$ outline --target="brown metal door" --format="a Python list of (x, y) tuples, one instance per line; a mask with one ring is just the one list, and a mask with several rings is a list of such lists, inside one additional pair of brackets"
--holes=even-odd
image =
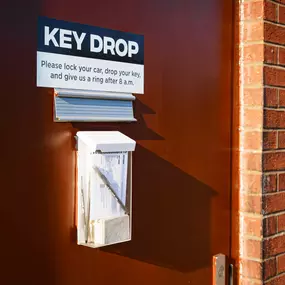
[[(230, 254), (230, 177), (231, 121), (231, 87), (232, 1), (222, 0), (191, 1), (187, 0), (68, 0), (47, 0), (43, 1), (10, 1), (8, 5), (13, 17), (7, 17), (8, 26), (3, 35), (7, 47), (5, 59), (2, 63), (6, 71), (3, 78), (2, 109), (1, 118), (4, 128), (2, 140), (3, 186), (1, 193), (1, 215), (4, 219), (1, 247), (1, 284), (96, 285), (154, 285), (211, 284), (211, 264), (213, 255), (219, 253)], [(52, 110), (53, 101), (48, 89), (35, 88), (36, 50), (36, 28), (38, 15), (141, 34), (145, 35), (145, 94), (137, 97), (135, 108), (138, 123), (124, 124), (85, 124), (53, 123)], [(134, 155), (133, 184), (133, 238), (131, 242), (98, 250), (94, 250), (76, 245), (75, 213), (75, 153), (73, 149), (73, 137), (77, 130), (105, 130), (119, 130), (137, 140), (138, 145)]]

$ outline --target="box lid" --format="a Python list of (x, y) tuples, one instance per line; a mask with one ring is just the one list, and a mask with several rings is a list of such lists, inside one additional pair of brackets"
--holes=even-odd
[(78, 139), (80, 139), (91, 148), (95, 151), (109, 152), (128, 151), (134, 151), (135, 149), (136, 142), (127, 136), (118, 131), (81, 131), (77, 132)]

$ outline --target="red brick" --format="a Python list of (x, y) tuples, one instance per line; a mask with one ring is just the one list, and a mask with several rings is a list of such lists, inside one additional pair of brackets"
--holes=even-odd
[(266, 193), (276, 192), (277, 190), (277, 175), (275, 174), (271, 174), (273, 175), (264, 175), (263, 178), (263, 191)]
[(242, 259), (241, 262), (242, 268), (241, 272), (242, 276), (249, 278), (260, 279), (262, 278), (262, 264), (259, 262), (250, 260)]
[(285, 107), (285, 90), (280, 89), (279, 92), (279, 106), (281, 107)]
[(264, 40), (267, 42), (275, 43), (284, 45), (285, 43), (285, 27), (275, 25), (275, 24), (265, 22), (264, 25)]
[(252, 174), (240, 172), (241, 178), (241, 191), (245, 192), (245, 191), (249, 193), (260, 194), (262, 193), (262, 181), (261, 174), (256, 173)]
[(262, 132), (256, 131), (246, 131), (241, 133), (242, 136), (241, 137), (242, 147), (245, 149), (257, 150), (261, 150), (262, 148)]
[(273, 235), (277, 233), (277, 217), (275, 216), (271, 216), (273, 217), (269, 217), (265, 219), (264, 218), (263, 225), (263, 232), (265, 237)]
[(285, 214), (281, 214), (283, 215), (279, 215), (278, 218), (278, 232), (282, 232), (285, 231)]
[(262, 127), (263, 119), (263, 110), (261, 109), (255, 109), (245, 108), (244, 111), (242, 119), (244, 124), (243, 127), (257, 128), (261, 128)]
[(272, 279), (265, 284), (267, 285), (284, 285), (285, 283), (285, 275), (281, 275), (283, 276), (278, 276)]
[(277, 257), (277, 263), (278, 265), (277, 270), (278, 274), (285, 272), (285, 254), (282, 255)]
[(262, 221), (261, 217), (254, 217), (242, 216), (243, 224), (243, 234), (250, 236), (261, 237), (262, 231)]
[(280, 149), (285, 148), (285, 133), (284, 131), (280, 131), (278, 134), (278, 148)]
[(243, 70), (244, 72), (243, 78), (244, 80), (244, 84), (247, 85), (258, 84), (262, 83), (263, 77), (263, 66), (261, 65), (257, 65), (259, 66), (245, 66)]
[(263, 13), (264, 9), (263, 1), (255, 1), (257, 2), (252, 2), (250, 6), (250, 15), (251, 19), (261, 19), (263, 17)]
[(242, 157), (240, 164), (241, 169), (246, 170), (248, 170), (261, 171), (261, 167), (262, 165), (261, 160), (262, 162), (262, 157), (260, 153), (253, 153), (250, 152), (246, 153), (242, 153), (241, 157)]
[(283, 24), (285, 23), (285, 7), (283, 6), (279, 6), (279, 22)]
[(264, 110), (264, 127), (269, 128), (285, 128), (285, 112), (282, 110)]
[(276, 64), (277, 64), (278, 52), (278, 48), (274, 46), (266, 45), (264, 45), (264, 59), (265, 63)]
[(264, 127), (270, 128), (274, 128), (278, 127), (280, 119), (279, 118), (279, 112), (274, 110), (264, 110)]
[(243, 194), (242, 197), (241, 201), (240, 210), (241, 212), (254, 213), (261, 213), (262, 207), (262, 199), (260, 195), (247, 195)]
[(264, 18), (267, 20), (272, 21), (276, 21), (277, 19), (277, 7), (276, 9), (277, 5), (275, 3), (267, 1), (265, 1), (264, 14)]
[(263, 102), (263, 89), (261, 88), (246, 88), (248, 89), (244, 89), (244, 102), (242, 102), (246, 105), (259, 106), (261, 106)]
[(276, 275), (277, 270), (276, 269), (276, 261), (274, 257), (273, 259), (271, 259), (264, 261), (263, 266), (264, 273), (263, 278), (266, 280)]
[(244, 13), (241, 19), (246, 20), (252, 20), (261, 19), (263, 16), (263, 9), (264, 11), (263, 2), (261, 1), (256, 1), (254, 2), (245, 2), (241, 4), (241, 8), (243, 9)]
[(285, 189), (285, 173), (281, 173), (280, 175), (279, 173), (279, 184), (278, 191), (284, 191)]
[(269, 149), (273, 149), (277, 148), (277, 132), (275, 131), (266, 131), (268, 132), (264, 132), (263, 137), (263, 146), (265, 150)]
[(258, 21), (256, 22), (245, 22), (244, 25), (244, 29), (243, 38), (242, 36), (241, 40), (247, 42), (254, 41), (263, 40), (264, 36), (263, 29), (263, 21)]
[(280, 47), (278, 49), (279, 56), (278, 56), (279, 58), (279, 62), (277, 62), (281, 65), (285, 65), (285, 49)]
[(278, 255), (279, 254), (281, 254), (285, 252), (285, 235), (280, 235), (282, 236), (278, 236), (270, 238), (264, 241), (264, 253), (266, 258)]
[(285, 192), (277, 192), (277, 193), (265, 195), (263, 198), (263, 208), (264, 212), (268, 214), (271, 213), (282, 211), (284, 211), (285, 209)]
[(259, 259), (262, 258), (261, 243), (261, 241), (257, 240), (256, 240), (247, 239), (243, 240), (243, 249), (245, 256), (246, 256), (250, 258), (255, 258)]
[[(244, 58), (243, 59), (245, 63), (262, 62), (264, 57), (264, 45), (262, 44), (251, 44), (253, 45), (244, 46), (243, 51)], [(268, 54), (267, 55), (269, 58), (269, 60), (272, 59), (272, 53), (267, 51)]]
[[(264, 68), (264, 80), (265, 84), (269, 85), (280, 86), (285, 86), (285, 69), (278, 68), (266, 66)], [(258, 79), (254, 77), (253, 77), (253, 79)], [(285, 35), (284, 36), (285, 38)]]
[(265, 88), (264, 91), (264, 105), (268, 107), (277, 107), (278, 105), (278, 90), (275, 88)]
[(264, 153), (263, 156), (263, 166), (265, 171), (276, 170), (285, 170), (285, 152), (277, 152), (273, 153)]

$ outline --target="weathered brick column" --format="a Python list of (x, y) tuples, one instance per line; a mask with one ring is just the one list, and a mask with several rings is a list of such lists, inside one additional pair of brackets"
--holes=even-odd
[(285, 0), (267, 1), (246, 0), (238, 2), (239, 26), (239, 74), (238, 107), (239, 111), (238, 130), (239, 134), (238, 149), (238, 160), (239, 170), (238, 174), (239, 202), (239, 284), (247, 285), (268, 284), (272, 285), (285, 284), (285, 45)]

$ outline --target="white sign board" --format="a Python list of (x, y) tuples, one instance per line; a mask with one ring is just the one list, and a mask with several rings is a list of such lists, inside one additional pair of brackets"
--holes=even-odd
[(144, 36), (112, 30), (73, 23), (40, 17), (38, 27), (37, 71), (37, 86), (42, 87), (62, 88), (88, 90), (144, 94)]

